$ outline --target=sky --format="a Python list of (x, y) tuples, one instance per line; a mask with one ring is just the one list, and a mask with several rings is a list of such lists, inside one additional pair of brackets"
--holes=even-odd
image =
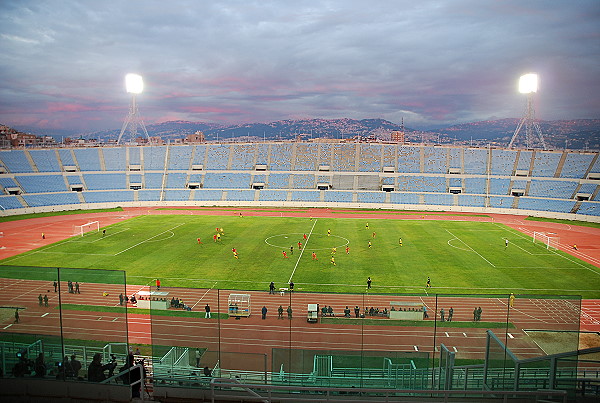
[(518, 76), (531, 72), (539, 74), (539, 91), (533, 96), (537, 118), (544, 120), (600, 118), (600, 1), (596, 0), (483, 0), (273, 1), (241, 0), (237, 1), (39, 0), (0, 1), (0, 124), (51, 131), (68, 130), (83, 133), (120, 128), (128, 111), (130, 96), (125, 90), (125, 74), (134, 72), (143, 76), (146, 90), (136, 98), (146, 125), (174, 120), (228, 124), (267, 122), (288, 119), (382, 118), (414, 128), (434, 127), (489, 119), (518, 118), (524, 115), (526, 96), (517, 92)]

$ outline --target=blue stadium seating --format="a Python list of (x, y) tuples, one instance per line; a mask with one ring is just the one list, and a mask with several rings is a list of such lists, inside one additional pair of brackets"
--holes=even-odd
[(76, 193), (71, 192), (69, 193), (54, 193), (23, 195), (23, 197), (27, 204), (31, 207), (49, 206), (58, 205), (79, 204), (80, 201)]
[(223, 191), (219, 190), (211, 190), (199, 189), (194, 191), (194, 200), (201, 201), (219, 201), (222, 199)]
[[(397, 166), (397, 172), (406, 173), (421, 173), (420, 162), (420, 147), (402, 146), (398, 148), (398, 157), (397, 164), (392, 164), (392, 166)], [(384, 166), (388, 166), (387, 165), (384, 161)]]
[(192, 146), (188, 145), (178, 145), (169, 147), (169, 161), (168, 170), (188, 170), (190, 167), (192, 151), (193, 151)]
[(49, 175), (46, 174), (42, 175), (36, 175), (26, 176), (16, 175), (15, 178), (21, 185), (22, 189), (27, 193), (57, 192), (63, 192), (70, 189), (67, 189), (62, 175)]
[(84, 198), (87, 203), (99, 203), (122, 202), (130, 202), (134, 201), (134, 191), (125, 190), (121, 191), (83, 191), (82, 193)]
[(0, 150), (0, 158), (10, 173), (27, 173), (34, 172), (34, 170), (26, 156), (25, 151), (21, 150)]
[(223, 170), (227, 169), (228, 162), (229, 158), (230, 144), (208, 144), (207, 147), (207, 152), (206, 163), (204, 169), (209, 170)]
[(390, 195), (390, 202), (396, 204), (420, 204), (420, 198), (419, 194), (413, 193), (406, 193), (392, 192)]
[(600, 202), (587, 202), (583, 201), (581, 205), (577, 211), (577, 214), (587, 215), (594, 216), (600, 216)]
[(318, 151), (318, 144), (310, 143), (298, 143), (296, 146), (296, 157), (294, 163), (294, 170), (315, 171), (318, 169), (317, 159)]
[(234, 157), (232, 160), (230, 170), (252, 170), (254, 167), (254, 160), (255, 156), (256, 144), (233, 144), (231, 152)]
[(306, 174), (296, 174), (292, 176), (292, 188), (297, 189), (315, 189), (315, 179), (314, 175)]
[(116, 173), (94, 174), (88, 174), (84, 173), (83, 175), (86, 186), (88, 190), (95, 190), (118, 189), (126, 189), (126, 177), (125, 173)]
[(158, 170), (163, 171), (165, 167), (166, 146), (152, 146), (148, 147), (143, 147), (143, 158), (144, 156), (143, 165), (143, 170)]
[(227, 190), (227, 200), (236, 201), (252, 201), (254, 200), (255, 192), (254, 190)]
[(364, 192), (357, 192), (357, 202), (362, 203), (385, 203), (386, 193), (379, 191), (381, 192), (366, 192), (362, 191)]
[(320, 192), (318, 191), (292, 191), (291, 194), (291, 201), (310, 202), (318, 202), (320, 197)]
[(54, 149), (42, 149), (40, 150), (29, 150), (29, 153), (33, 160), (39, 172), (59, 172), (61, 171), (59, 163)]
[[(378, 144), (360, 144), (360, 153), (358, 171), (363, 172), (377, 172), (381, 171), (382, 165), (382, 146)], [(394, 167), (396, 166), (395, 162), (394, 164), (390, 164)]]
[(20, 201), (16, 196), (12, 195), (8, 195), (8, 196), (4, 195), (0, 196), (0, 210), (20, 209), (24, 207)]
[(175, 172), (171, 172), (167, 174), (167, 177), (166, 188), (173, 189), (182, 189), (186, 187), (187, 174), (185, 173)]
[(584, 178), (586, 172), (590, 165), (593, 160), (593, 154), (584, 154), (572, 152), (567, 154), (564, 164), (561, 171), (561, 177), (566, 178)]
[(77, 162), (81, 171), (100, 171), (101, 167), (99, 153), (99, 148), (77, 148), (73, 149)]
[(0, 186), (2, 186), (2, 188), (12, 188), (19, 187), (19, 185), (13, 178), (9, 177), (0, 177)]
[(543, 152), (538, 151), (535, 155), (534, 160), (534, 166), (530, 176), (537, 177), (553, 177), (557, 171), (558, 165), (562, 156), (562, 153), (554, 152)]
[(287, 191), (277, 190), (261, 190), (259, 193), (259, 200), (262, 201), (285, 201), (287, 197), (288, 192)]
[(356, 155), (356, 144), (348, 143), (350, 144), (337, 144), (333, 145), (333, 162), (331, 167), (333, 171), (338, 171), (351, 172), (356, 171), (355, 165)]
[(330, 190), (325, 192), (324, 197), (324, 201), (327, 202), (342, 202), (349, 203), (353, 201), (353, 193), (348, 191), (340, 191)]
[(148, 190), (142, 189), (144, 190), (138, 190), (137, 193), (138, 197), (138, 201), (158, 201), (160, 200), (161, 192), (160, 190)]
[(485, 174), (487, 168), (488, 150), (484, 149), (473, 149), (469, 148), (464, 150), (464, 174)]
[(59, 157), (61, 161), (63, 166), (76, 166), (76, 165), (73, 158), (72, 149), (58, 149), (59, 155)]
[[(312, 203), (383, 203), (439, 206), (486, 207), (499, 208), (570, 213), (580, 203), (573, 199), (575, 193), (594, 194), (599, 185), (586, 177), (587, 172), (600, 173), (600, 160), (597, 153), (491, 149), (369, 143), (244, 143), (90, 148), (38, 149), (0, 151), (0, 160), (7, 172), (0, 175), (0, 188), (21, 188), (21, 197), (0, 195), (0, 205), (5, 209), (18, 209), (24, 207), (22, 200), (32, 207), (78, 204), (82, 195), (86, 203), (111, 203), (173, 201), (217, 202), (222, 200), (253, 203), (257, 195), (257, 201), (278, 202), (290, 201)], [(576, 213), (582, 216), (598, 216), (596, 201), (583, 202)], [(61, 166), (77, 166), (84, 173), (61, 172)], [(527, 194), (516, 198), (510, 195), (511, 189), (523, 189)], [(69, 185), (84, 185), (83, 193), (70, 192)], [(315, 189), (316, 183), (327, 183), (333, 188), (323, 191)], [(143, 189), (136, 191), (128, 189), (129, 183), (143, 183)], [(250, 185), (257, 182), (265, 183), (265, 189), (256, 192)], [(381, 192), (381, 184), (395, 187), (393, 192)], [(461, 188), (463, 193), (455, 195), (449, 193), (449, 188)], [(201, 184), (199, 189), (187, 189), (188, 182)], [(516, 176), (515, 169), (527, 172), (528, 177)], [(322, 165), (330, 166), (330, 172), (317, 172)], [(256, 164), (266, 166), (266, 172), (255, 171)], [(128, 170), (131, 165), (141, 165), (140, 172)], [(395, 171), (382, 173), (382, 167), (392, 167)], [(203, 170), (190, 170), (193, 165), (203, 165)]]
[(292, 149), (289, 144), (283, 144), (275, 143), (271, 145), (270, 152), (270, 158), (269, 169), (273, 171), (288, 171), (291, 169)]
[(126, 148), (122, 147), (113, 147), (111, 148), (102, 148), (101, 150), (103, 154), (105, 165), (106, 171), (123, 171), (127, 169), (126, 158)]
[(512, 175), (517, 155), (517, 151), (513, 150), (504, 150), (495, 149), (491, 150), (492, 154), (491, 169), (491, 174), (498, 175)]

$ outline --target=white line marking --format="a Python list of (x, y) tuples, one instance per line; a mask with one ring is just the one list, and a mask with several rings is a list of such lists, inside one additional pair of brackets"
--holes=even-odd
[(450, 231), (446, 229), (447, 232), (451, 234), (454, 238), (458, 240), (466, 246), (473, 252), (483, 259), (484, 260), (490, 265), (495, 268), (496, 266), (488, 260), (481, 255), (481, 254), (476, 251), (466, 243), (459, 238), (451, 232)]
[(48, 311), (46, 314), (45, 312), (42, 316), (41, 314), (41, 317), (45, 317), (50, 314), (49, 313)]
[(100, 320), (104, 317), (98, 317), (97, 320)]
[(511, 333), (507, 333), (508, 336), (512, 339), (514, 339), (514, 337)]
[(12, 326), (12, 324), (10, 324), (6, 326), (2, 329), (6, 329)]
[(458, 352), (457, 348), (455, 347), (453, 347), (454, 351), (454, 352)]
[(414, 349), (415, 351), (419, 351), (417, 346), (415, 344)]
[(464, 331), (463, 333), (464, 337), (467, 337), (467, 335)]
[(112, 256), (116, 256), (133, 248), (143, 243), (148, 242), (152, 239), (157, 237), (163, 234), (181, 226), (185, 224), (186, 223), (182, 223), (177, 225), (176, 226), (164, 231), (149, 238), (136, 244), (117, 253)]
[(111, 321), (114, 322), (118, 320), (118, 317), (116, 317)]
[(290, 283), (296, 270), (303, 253), (305, 251), (309, 241), (317, 221), (317, 219), (315, 219), (308, 235), (304, 246), (301, 251), (293, 270), (288, 281), (288, 283)]
[(448, 333), (449, 332), (445, 332), (446, 337), (450, 337)]

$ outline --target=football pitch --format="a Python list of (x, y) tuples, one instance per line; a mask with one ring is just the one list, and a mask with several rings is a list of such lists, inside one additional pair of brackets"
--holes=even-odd
[[(546, 248), (545, 244), (532, 242), (532, 238), (501, 224), (488, 222), (364, 219), (340, 218), (255, 217), (171, 215), (149, 215), (134, 218), (106, 227), (106, 234), (94, 231), (0, 261), (2, 265), (19, 267), (28, 266), (126, 270), (128, 284), (148, 284), (160, 277), (163, 286), (252, 290), (267, 290), (269, 282), (274, 281), (277, 288), (284, 287), (292, 280), (297, 290), (316, 292), (365, 292), (367, 276), (372, 277), (373, 293), (506, 294), (574, 294), (589, 298), (600, 298), (600, 269), (561, 251)], [(17, 269), (22, 277), (35, 277), (35, 268)], [(427, 277), (431, 278), (431, 289), (425, 289)], [(220, 240), (213, 240), (219, 227)]]

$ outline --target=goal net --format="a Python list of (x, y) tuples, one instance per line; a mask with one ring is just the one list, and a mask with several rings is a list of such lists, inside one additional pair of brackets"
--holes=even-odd
[(99, 221), (94, 221), (81, 225), (77, 225), (73, 226), (73, 235), (76, 236), (84, 236), (84, 234), (95, 231), (95, 232), (99, 232), (100, 228)]
[(546, 249), (557, 249), (560, 243), (560, 238), (554, 234), (550, 233), (534, 232), (533, 237), (533, 243), (540, 242), (546, 245)]

